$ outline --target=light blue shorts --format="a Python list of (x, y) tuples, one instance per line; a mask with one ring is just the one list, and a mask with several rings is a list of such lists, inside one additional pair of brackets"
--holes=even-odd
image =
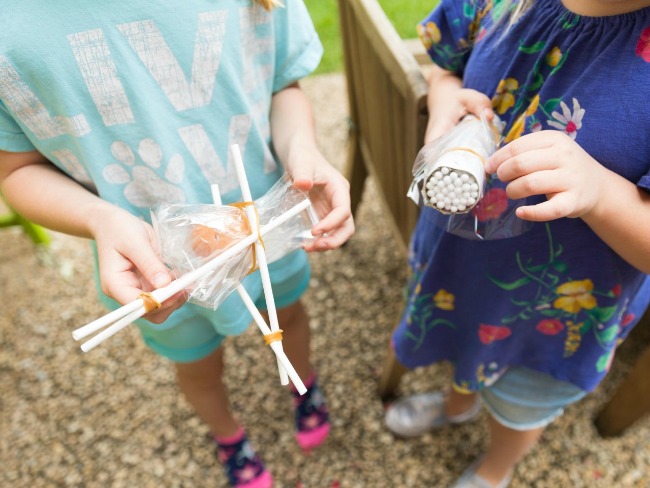
[(584, 397), (587, 392), (570, 383), (558, 380), (546, 374), (523, 367), (511, 367), (492, 385), (481, 390), (480, 395), (483, 402), (487, 409), (499, 423), (514, 430), (530, 430), (547, 426), (555, 419), (561, 415), (566, 407)]
[[(154, 324), (142, 319), (135, 322), (146, 344), (157, 353), (175, 362), (192, 362), (204, 358), (218, 348), (226, 337), (240, 334), (252, 323), (252, 317), (237, 293), (232, 293), (216, 311), (191, 303), (187, 303), (177, 310), (163, 324)], [(311, 270), (306, 252), (299, 249), (279, 260), (269, 264), (269, 269), (276, 308), (283, 308), (296, 302), (308, 288)], [(245, 278), (242, 282), (258, 309), (265, 310), (266, 306), (259, 270)], [(95, 267), (95, 277), (101, 301), (110, 309), (119, 308), (119, 304), (102, 293)]]

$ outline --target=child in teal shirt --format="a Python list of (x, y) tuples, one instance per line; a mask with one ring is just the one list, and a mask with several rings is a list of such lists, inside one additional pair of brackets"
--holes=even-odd
[[(225, 204), (242, 200), (228, 147), (236, 143), (241, 147), (253, 198), (261, 196), (287, 171), (295, 187), (308, 192), (322, 220), (312, 229), (317, 238), (305, 250), (322, 251), (338, 247), (353, 234), (347, 181), (326, 161), (316, 147), (311, 109), (297, 81), (315, 70), (323, 50), (302, 0), (288, 0), (278, 8), (273, 1), (224, 0), (216, 3), (202, 0), (173, 4), (152, 0), (87, 4), (67, 1), (52, 3), (27, 0), (6, 6), (0, 24), (0, 179), (6, 200), (29, 219), (59, 231), (95, 240), (102, 299), (110, 306), (131, 302), (141, 292), (163, 287), (173, 279), (156, 254), (148, 213), (156, 203), (210, 203), (210, 184), (218, 184)], [(271, 478), (229, 409), (223, 378), (223, 338), (241, 333), (252, 319), (238, 297), (231, 297), (215, 312), (185, 303), (185, 297), (179, 294), (138, 324), (147, 345), (176, 363), (180, 389), (213, 432), (231, 485), (252, 488), (270, 486)], [(309, 281), (310, 267), (302, 249), (271, 265), (271, 274), (287, 355), (310, 391), (303, 396), (296, 395), (297, 441), (307, 450), (323, 442), (329, 429), (327, 410), (309, 359), (309, 319), (299, 300)], [(257, 272), (243, 282), (254, 301), (264, 295)]]

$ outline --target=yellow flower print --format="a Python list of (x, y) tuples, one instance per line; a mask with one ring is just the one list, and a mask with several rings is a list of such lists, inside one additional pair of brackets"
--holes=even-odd
[(457, 392), (461, 394), (470, 394), (474, 392), (469, 388), (469, 382), (466, 380), (464, 380), (460, 383), (462, 384), (452, 383), (452, 388)]
[(454, 304), (455, 296), (443, 289), (440, 289), (433, 298), (434, 303), (436, 307), (440, 308), (440, 309), (449, 311), (454, 310)]
[(559, 63), (562, 57), (562, 52), (556, 45), (546, 56), (546, 61), (549, 66), (554, 67)]
[(417, 28), (418, 34), (422, 42), (427, 50), (428, 50), (435, 44), (439, 43), (441, 39), (441, 34), (439, 29), (437, 25), (433, 22), (429, 22), (424, 26), (418, 24)]
[(535, 95), (531, 101), (528, 108), (525, 112), (525, 116), (530, 116), (534, 114), (536, 111), (539, 105), (539, 95)]
[(560, 295), (565, 295), (556, 299), (553, 304), (555, 308), (558, 308), (574, 314), (579, 312), (583, 309), (592, 309), (598, 305), (596, 299), (591, 292), (594, 287), (593, 282), (589, 279), (579, 281), (573, 281), (565, 283), (557, 287), (556, 292)]
[(517, 80), (513, 78), (506, 78), (508, 79), (501, 80), (497, 88), (496, 93), (492, 100), (492, 104), (499, 115), (504, 114), (507, 110), (513, 106), (515, 102), (515, 98), (513, 94), (518, 88), (519, 84)]
[(504, 141), (506, 144), (520, 137), (525, 129), (525, 123), (528, 117), (534, 114), (538, 107), (539, 103), (539, 95), (535, 95), (531, 101), (526, 111), (518, 117), (508, 133)]
[(567, 335), (565, 340), (563, 357), (567, 358), (570, 357), (579, 349), (581, 342), (582, 337), (580, 331), (584, 323), (574, 323), (570, 321), (567, 321)]

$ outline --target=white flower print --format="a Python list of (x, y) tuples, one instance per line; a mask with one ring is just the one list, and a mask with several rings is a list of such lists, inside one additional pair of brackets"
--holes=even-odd
[(577, 99), (573, 97), (573, 114), (564, 101), (560, 103), (562, 114), (555, 111), (551, 114), (555, 120), (548, 120), (547, 123), (552, 127), (562, 131), (570, 137), (575, 140), (578, 131), (582, 126), (582, 120), (585, 113), (585, 109), (581, 108)]
[[(123, 190), (125, 198), (132, 204), (138, 207), (150, 207), (160, 202), (175, 203), (181, 203), (185, 201), (185, 192), (178, 186), (184, 179), (185, 166), (182, 155), (175, 153), (169, 160), (165, 169), (163, 165), (163, 152), (161, 147), (152, 139), (147, 138), (140, 141), (137, 152), (142, 162), (137, 161), (135, 154), (129, 145), (122, 141), (115, 141), (111, 146), (112, 155), (120, 162), (110, 164), (103, 169), (103, 176), (107, 182), (117, 185), (125, 185)], [(164, 177), (160, 177), (157, 173), (164, 169)]]

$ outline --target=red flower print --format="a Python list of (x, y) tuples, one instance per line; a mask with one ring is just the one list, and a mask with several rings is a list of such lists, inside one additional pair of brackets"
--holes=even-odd
[(477, 206), (473, 210), (473, 214), (475, 215), (479, 222), (482, 222), (499, 217), (506, 210), (508, 205), (506, 191), (500, 188), (493, 188), (487, 192)]
[(642, 58), (645, 62), (650, 62), (650, 27), (648, 27), (642, 31), (642, 32), (637, 43), (636, 50), (636, 55)]
[(619, 297), (621, 293), (622, 289), (621, 285), (620, 284), (616, 284), (612, 289), (611, 291), (614, 296), (615, 297)]
[(507, 327), (503, 326), (497, 326), (482, 324), (480, 324), (478, 333), (480, 341), (485, 344), (489, 344), (495, 341), (499, 340), (503, 340), (511, 335), (511, 329)]
[(546, 335), (556, 335), (564, 329), (564, 324), (556, 319), (546, 319), (541, 321), (537, 324), (536, 329), (540, 332)]
[(623, 318), (621, 324), (622, 327), (626, 327), (627, 326), (635, 319), (635, 314), (631, 313), (627, 313)]

